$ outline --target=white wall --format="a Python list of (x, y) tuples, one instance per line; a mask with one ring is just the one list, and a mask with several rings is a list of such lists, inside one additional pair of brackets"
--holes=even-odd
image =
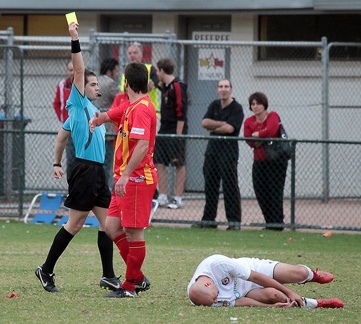
[(255, 35), (255, 24), (256, 16), (251, 14), (243, 14), (237, 13), (232, 15), (231, 32), (231, 40), (240, 41), (252, 41), (256, 40)]

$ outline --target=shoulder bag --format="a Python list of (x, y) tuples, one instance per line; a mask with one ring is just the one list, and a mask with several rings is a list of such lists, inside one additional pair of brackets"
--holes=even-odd
[(289, 141), (287, 141), (288, 137), (286, 132), (280, 119), (280, 138), (284, 139), (285, 140), (275, 141), (269, 141), (265, 143), (265, 148), (267, 157), (269, 161), (289, 160), (291, 157), (291, 146)]

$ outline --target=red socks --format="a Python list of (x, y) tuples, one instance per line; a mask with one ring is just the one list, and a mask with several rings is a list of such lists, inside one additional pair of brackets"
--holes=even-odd
[(121, 287), (129, 291), (135, 291), (135, 283), (140, 282), (143, 278), (143, 274), (141, 270), (142, 265), (144, 261), (146, 254), (146, 245), (145, 241), (128, 242), (126, 238), (126, 234), (124, 232), (113, 240), (116, 245), (123, 260), (126, 265), (126, 273), (125, 277), (126, 279)]
[(125, 274), (126, 280), (121, 287), (129, 291), (135, 291), (135, 283), (140, 282), (143, 278), (143, 274), (141, 270), (142, 265), (144, 261), (146, 254), (146, 245), (145, 241), (138, 241), (134, 242), (129, 242), (129, 251), (127, 259), (126, 276)]
[(127, 259), (129, 251), (129, 246), (128, 242), (126, 238), (126, 234), (124, 233), (123, 233), (117, 237), (113, 240), (119, 250), (119, 252), (125, 264), (127, 264)]

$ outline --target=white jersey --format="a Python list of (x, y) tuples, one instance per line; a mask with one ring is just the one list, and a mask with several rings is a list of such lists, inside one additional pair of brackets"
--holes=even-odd
[(273, 270), (277, 262), (270, 260), (261, 260), (257, 258), (230, 258), (223, 255), (212, 255), (203, 260), (199, 265), (188, 285), (187, 292), (188, 296), (191, 285), (201, 276), (206, 276), (212, 279), (218, 289), (217, 303), (212, 304), (213, 307), (224, 306), (235, 306), (235, 300), (245, 296), (250, 290), (262, 287), (248, 280), (252, 271), (256, 271), (273, 278)]

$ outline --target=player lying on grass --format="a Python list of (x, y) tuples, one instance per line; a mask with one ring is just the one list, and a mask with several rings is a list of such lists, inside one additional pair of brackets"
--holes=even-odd
[(334, 277), (331, 273), (320, 271), (314, 271), (304, 265), (292, 265), (276, 261), (254, 258), (230, 258), (223, 255), (212, 255), (203, 260), (198, 266), (193, 276), (188, 285), (187, 292), (191, 303), (198, 306), (208, 306), (217, 307), (221, 306), (230, 307), (252, 306), (267, 307), (290, 307), (294, 306), (310, 308), (341, 308), (344, 306), (342, 301), (336, 298), (330, 299), (314, 299), (302, 297), (297, 294), (285, 286), (286, 283), (300, 283), (315, 282), (323, 284), (333, 281)]

